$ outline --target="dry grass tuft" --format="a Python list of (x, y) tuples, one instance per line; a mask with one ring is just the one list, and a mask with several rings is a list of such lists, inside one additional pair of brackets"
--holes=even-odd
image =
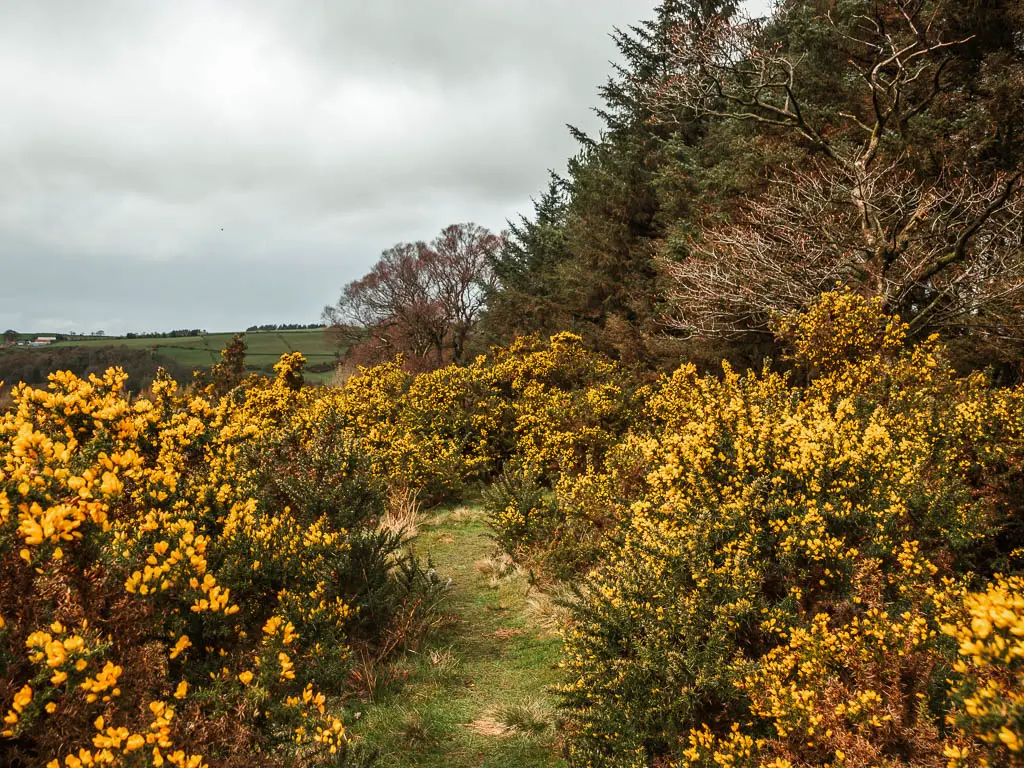
[(548, 730), (552, 724), (552, 714), (550, 710), (534, 701), (529, 703), (503, 706), (489, 710), (466, 727), (478, 734), (491, 737), (507, 737), (520, 734), (524, 735), (537, 736)]
[(483, 575), (489, 577), (489, 585), (493, 590), (504, 584), (510, 583), (519, 579), (525, 578), (526, 572), (512, 561), (506, 554), (500, 553), (479, 559), (474, 562), (474, 570)]
[(342, 361), (335, 369), (330, 379), (329, 386), (336, 387), (342, 387), (350, 378), (358, 373), (358, 366), (354, 363), (350, 361)]
[(429, 527), (436, 527), (453, 523), (459, 523), (479, 519), (481, 515), (481, 511), (465, 506), (461, 506), (448, 510), (442, 509), (431, 514), (429, 518), (423, 521), (422, 524)]
[(504, 737), (510, 734), (511, 729), (490, 715), (485, 715), (464, 726), (470, 730), (480, 735), (490, 737)]
[(388, 496), (387, 510), (379, 524), (378, 528), (400, 535), (406, 540), (415, 539), (419, 532), (418, 527), (420, 515), (419, 495), (417, 491), (406, 487), (390, 489)]
[(428, 657), (431, 666), (442, 675), (450, 675), (455, 673), (458, 669), (460, 665), (460, 661), (450, 647), (443, 649), (434, 649), (429, 652)]
[(545, 591), (534, 590), (526, 597), (523, 611), (525, 616), (530, 623), (543, 631), (555, 633), (566, 627), (570, 623), (572, 614), (571, 607), (577, 598), (575, 593), (570, 586), (563, 584), (557, 584)]
[(455, 522), (463, 522), (479, 518), (480, 514), (479, 510), (475, 510), (466, 506), (461, 506), (452, 510), (448, 516), (448, 520)]

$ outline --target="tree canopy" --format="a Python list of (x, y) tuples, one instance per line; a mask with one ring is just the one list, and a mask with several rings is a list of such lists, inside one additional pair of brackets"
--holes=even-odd
[(1022, 159), (1024, 155), (1024, 11), (1010, 0), (784, 0), (767, 18), (747, 18), (732, 1), (665, 0), (650, 21), (614, 34), (622, 61), (600, 92), (603, 129), (596, 138), (575, 133), (581, 144), (564, 177), (555, 176), (530, 215), (515, 221), (494, 266), (500, 285), (487, 318), (493, 336), (572, 327), (599, 349), (624, 359), (693, 356), (695, 343), (713, 343), (716, 355), (750, 352), (769, 335), (773, 320), (804, 308), (817, 296), (840, 285), (875, 298), (906, 320), (917, 337), (937, 332), (1000, 360), (1015, 356), (1024, 338), (1024, 257), (1022, 253)]
[(355, 352), (368, 359), (386, 359), (397, 354), (405, 354), (421, 365), (440, 365), (449, 361), (461, 361), (465, 356), (467, 342), (482, 313), (488, 293), (492, 290), (494, 253), (500, 248), (502, 238), (477, 225), (466, 223), (447, 226), (431, 243), (400, 243), (386, 250), (367, 275), (346, 285), (337, 303), (324, 308), (323, 320), (336, 333), (349, 334), (356, 343)]

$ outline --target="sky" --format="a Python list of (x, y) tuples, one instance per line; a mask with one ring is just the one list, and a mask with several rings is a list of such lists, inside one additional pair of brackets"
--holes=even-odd
[(651, 16), (654, 0), (246, 0), (3, 0), (0, 11), (0, 327), (27, 332), (123, 332), (191, 328), (224, 331), (265, 323), (318, 322), (322, 306), (336, 300), (343, 285), (365, 273), (385, 249), (398, 242), (431, 239), (447, 224), (471, 221), (499, 232), (546, 185), (547, 169), (561, 170), (576, 148), (565, 124), (597, 132), (596, 89), (607, 78), (616, 51), (608, 33)]

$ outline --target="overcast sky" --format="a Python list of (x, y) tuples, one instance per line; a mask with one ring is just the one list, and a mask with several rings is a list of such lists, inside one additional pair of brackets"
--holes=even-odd
[(565, 123), (596, 131), (595, 88), (605, 80), (615, 51), (608, 32), (650, 16), (654, 0), (245, 0), (0, 0), (0, 329), (118, 333), (188, 327), (229, 331), (268, 322), (313, 322), (345, 283), (362, 275), (385, 248), (399, 241), (431, 238), (448, 223), (472, 221), (498, 231), (545, 185), (547, 168), (562, 169), (575, 148)]

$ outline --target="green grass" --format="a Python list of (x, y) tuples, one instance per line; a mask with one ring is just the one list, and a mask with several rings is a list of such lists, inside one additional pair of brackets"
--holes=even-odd
[(377, 693), (373, 702), (362, 704), (361, 715), (349, 733), (369, 747), (380, 750), (380, 768), (552, 768), (565, 766), (557, 747), (558, 736), (552, 698), (546, 689), (559, 681), (560, 638), (528, 625), (523, 611), (529, 587), (525, 573), (480, 571), (473, 564), (497, 551), (479, 509), (439, 512), (422, 524), (413, 545), (418, 556), (430, 555), (439, 573), (453, 580), (448, 607), (453, 619), (448, 629), (437, 634), (426, 646), (397, 663), (405, 680), (391, 690)]
[[(231, 340), (233, 333), (212, 333), (194, 337), (166, 338), (82, 337), (55, 343), (51, 346), (123, 346), (133, 348), (151, 349), (187, 368), (193, 369), (210, 366), (220, 361), (220, 352)], [(335, 361), (337, 349), (327, 341), (323, 329), (285, 331), (254, 331), (243, 334), (247, 345), (246, 364), (250, 370), (269, 373), (282, 354), (297, 351), (306, 355), (308, 365)], [(306, 379), (312, 383), (324, 383), (332, 377), (332, 372), (322, 373), (308, 373)]]

